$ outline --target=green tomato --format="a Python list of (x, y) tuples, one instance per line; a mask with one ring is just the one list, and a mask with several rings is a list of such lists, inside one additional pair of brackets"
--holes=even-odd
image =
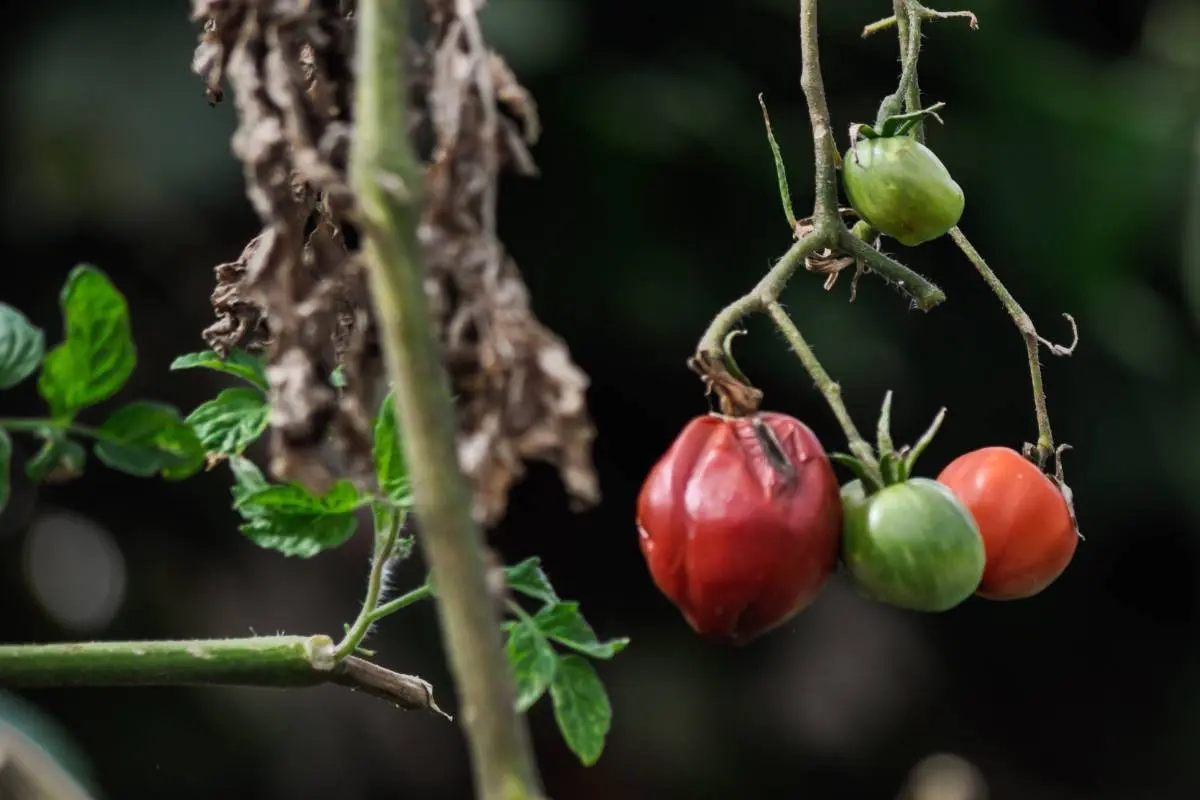
[(958, 223), (966, 203), (963, 192), (943, 164), (931, 150), (908, 135), (859, 140), (845, 155), (843, 166), (843, 180), (850, 203), (859, 215), (877, 229), (907, 246), (914, 246), (941, 236)]
[(930, 612), (947, 611), (973, 595), (981, 582), (985, 565), (984, 541), (971, 515), (948, 488), (927, 478), (913, 478), (866, 496), (861, 482), (856, 480), (841, 488), (844, 513), (842, 558), (860, 592), (873, 599), (910, 610)]

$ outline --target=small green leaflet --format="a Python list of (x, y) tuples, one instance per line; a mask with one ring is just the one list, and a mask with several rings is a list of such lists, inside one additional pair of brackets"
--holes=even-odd
[(534, 617), (534, 621), (543, 634), (550, 639), (593, 658), (610, 659), (629, 644), (629, 638), (618, 638), (603, 642), (598, 641), (595, 633), (580, 612), (578, 602), (560, 602), (542, 607)]
[(511, 590), (541, 601), (547, 603), (557, 603), (559, 599), (548, 578), (540, 566), (540, 559), (535, 556), (526, 559), (514, 565), (505, 568), (505, 574), (507, 585)]
[(204, 449), (191, 427), (182, 420), (177, 410), (169, 405), (147, 401), (138, 401), (118, 409), (98, 429), (98, 440), (94, 448), (95, 455), (108, 466), (139, 477), (148, 477), (158, 474), (169, 480), (178, 480), (195, 474), (203, 465), (205, 454)]
[(516, 708), (518, 712), (524, 713), (543, 695), (554, 679), (559, 662), (559, 658), (543, 634), (531, 620), (523, 620), (511, 626), (506, 650), (516, 683)]
[(38, 431), (38, 435), (43, 437), (44, 441), (38, 452), (25, 463), (25, 473), (30, 480), (40, 483), (62, 483), (77, 477), (82, 474), (87, 457), (87, 453), (83, 445), (66, 437), (62, 431), (47, 428)]
[(18, 310), (0, 302), (0, 390), (7, 390), (18, 384), (34, 372), (43, 359), (45, 348), (45, 337), (43, 332), (29, 323), (28, 319)]
[(268, 425), (270, 409), (262, 392), (258, 389), (241, 387), (222, 390), (217, 397), (198, 406), (185, 420), (192, 427), (207, 453), (226, 455), (240, 455), (244, 449), (258, 439)]
[(0, 514), (8, 504), (11, 494), (11, 479), (12, 445), (11, 439), (6, 429), (0, 428)]
[(261, 357), (252, 355), (239, 348), (233, 348), (224, 360), (216, 352), (208, 351), (186, 354), (175, 359), (169, 368), (173, 371), (195, 368), (205, 368), (231, 375), (246, 381), (264, 391), (268, 391), (265, 363)]
[(347, 385), (347, 381), (344, 370), (343, 365), (338, 365), (330, 374), (329, 379), (330, 385), (335, 388), (345, 388)]
[(566, 655), (559, 659), (550, 689), (556, 721), (566, 743), (586, 767), (597, 762), (604, 748), (605, 739), (611, 726), (612, 710), (606, 691), (590, 662), (578, 655)]
[(80, 410), (100, 402), (115, 394), (128, 380), (136, 364), (136, 352), (132, 337), (126, 300), (101, 271), (91, 266), (81, 264), (71, 272), (61, 292), (60, 301), (64, 316), (65, 340), (45, 356), (38, 382), (39, 392), (48, 403), (54, 416), (59, 419), (70, 419)]
[(229, 461), (236, 480), (233, 488), (234, 506), (245, 520), (239, 529), (258, 546), (292, 556), (307, 558), (342, 544), (352, 536), (357, 527), (356, 509), (369, 502), (369, 497), (362, 496), (351, 482), (341, 480), (336, 482), (325, 495), (314, 495), (298, 484), (269, 484), (255, 465), (242, 457), (234, 456)]
[(373, 455), (377, 479), (381, 490), (392, 503), (404, 507), (411, 505), (411, 497), (407, 466), (395, 415), (394, 391), (389, 391), (383, 401), (377, 414), (374, 429)]
[(239, 499), (236, 505), (240, 510), (251, 506), (284, 514), (304, 514), (308, 513), (335, 514), (352, 512), (369, 502), (369, 498), (361, 495), (352, 482), (338, 479), (324, 495), (314, 495), (297, 483), (271, 484), (248, 493)]

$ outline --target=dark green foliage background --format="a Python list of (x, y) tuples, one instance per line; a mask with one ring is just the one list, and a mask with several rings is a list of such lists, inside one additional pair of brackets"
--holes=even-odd
[[(640, 479), (685, 420), (706, 406), (684, 360), (713, 312), (750, 285), (789, 243), (754, 95), (766, 92), (800, 208), (810, 203), (811, 145), (801, 98), (793, 1), (494, 0), (486, 16), (492, 38), (539, 100), (546, 134), (535, 152), (544, 177), (504, 184), (501, 231), (528, 278), (538, 311), (591, 375), (604, 506), (581, 517), (569, 513), (549, 469), (533, 468), (494, 539), (510, 563), (537, 552), (562, 596), (580, 601), (601, 639), (629, 634), (634, 644), (598, 669), (611, 690), (615, 724), (603, 759), (585, 771), (560, 742), (548, 703), (532, 711), (547, 786), (555, 798), (892, 798), (917, 759), (947, 749), (979, 764), (996, 798), (1194, 798), (1200, 790), (1200, 492), (1200, 170), (1197, 163), (1200, 14), (1187, 0), (1149, 0), (1120, 4), (979, 0), (980, 32), (953, 22), (928, 27), (921, 76), (927, 99), (949, 103), (929, 141), (968, 195), (962, 225), (1050, 338), (1067, 335), (1059, 311), (1076, 315), (1084, 340), (1073, 359), (1044, 358), (1055, 433), (1077, 446), (1067, 462), (1086, 538), (1069, 573), (1041, 598), (1007, 605), (974, 601), (936, 618), (879, 610), (835, 584), (808, 614), (745, 650), (718, 650), (697, 640), (650, 584), (637, 549), (631, 514)], [(188, 65), (195, 34), (182, 3), (65, 0), (6, 11), (0, 91), (4, 112), (0, 296), (49, 331), (58, 331), (57, 290), (75, 262), (97, 263), (129, 297), (140, 365), (119, 401), (151, 397), (189, 410), (231, 384), (201, 371), (167, 372), (176, 354), (200, 349), (214, 263), (233, 259), (256, 228), (228, 142), (235, 120), (229, 103), (211, 111)], [(454, 727), (334, 689), (297, 693), (166, 690), (32, 691), (25, 697), (56, 718), (92, 762), (97, 782), (110, 798), (467, 797), (465, 752)], [(303, 562), (256, 549), (237, 532), (224, 471), (174, 484), (141, 480), (93, 467), (77, 485), (35, 490), (18, 477), (11, 509), (0, 519), (0, 642), (72, 638), (34, 603), (22, 572), (22, 538), (38, 512), (66, 506), (113, 530), (130, 570), (127, 600), (103, 637), (171, 637), (336, 630), (357, 611), (370, 544), (365, 533), (340, 550)], [(868, 428), (885, 389), (896, 390), (896, 436), (912, 439), (942, 403), (951, 414), (917, 472), (930, 475), (960, 451), (988, 444), (1017, 444), (1035, 434), (1021, 343), (1002, 310), (949, 241), (898, 254), (947, 289), (949, 303), (927, 315), (907, 313), (903, 299), (869, 278), (851, 306), (844, 283), (825, 295), (816, 276), (799, 276), (783, 299), (844, 389), (853, 414)], [(868, 121), (898, 74), (894, 37), (859, 40), (860, 25), (888, 12), (883, 0), (827, 0), (822, 11), (823, 62), (839, 143), (851, 121)], [(832, 446), (841, 446), (833, 420), (779, 337), (760, 321), (738, 343), (740, 361), (775, 407), (803, 418)], [(385, 663), (429, 677), (452, 709), (431, 609), (421, 606), (387, 621), (371, 642)], [(34, 388), (28, 384), (0, 399), (3, 414), (38, 413)], [(394, 578), (404, 588), (422, 580), (415, 562)], [(34, 453), (28, 438), (15, 437), (20, 459)]]

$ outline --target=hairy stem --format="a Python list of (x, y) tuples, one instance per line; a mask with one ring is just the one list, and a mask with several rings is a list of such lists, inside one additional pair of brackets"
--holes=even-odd
[(375, 544), (369, 573), (367, 591), (359, 614), (335, 650), (335, 658), (340, 660), (354, 653), (367, 635), (374, 620), (383, 584), (383, 574), (396, 542), (401, 522), (399, 515), (391, 514), (385, 531), (377, 531)]
[(524, 800), (543, 796), (525, 723), (515, 710), (513, 681), (504, 652), (496, 611), (485, 580), (484, 540), (472, 516), (469, 490), (456, 459), (454, 406), (429, 312), (416, 239), (422, 173), (407, 140), (405, 99), (407, 92), (403, 53), (408, 34), (405, 0), (360, 0), (358, 7), (358, 73), (355, 102), (355, 134), (351, 155), (351, 178), (359, 205), (365, 234), (364, 255), (388, 373), (395, 390), (396, 409), (412, 471), (414, 509), (421, 526), (420, 544), (437, 587), (437, 606), (446, 649), (463, 708), (462, 716), (470, 746), (477, 796), (489, 800)]
[[(918, 11), (920, 5), (910, 0), (894, 0), (893, 5), (897, 22), (902, 68), (901, 76), (896, 92), (885, 97), (879, 108), (876, 121), (876, 129), (881, 129), (886, 119), (899, 113), (904, 109), (911, 113), (920, 109), (920, 94), (917, 75), (917, 66), (919, 58), (921, 17)], [(918, 121), (913, 134), (919, 141), (923, 140), (923, 123)]]
[(776, 299), (765, 302), (765, 309), (809, 374), (832, 410), (847, 438), (849, 450), (862, 462), (865, 469), (882, 484), (880, 468), (871, 446), (863, 437), (854, 423), (841, 399), (840, 385), (831, 378), (813, 352), (798, 328)]
[(277, 636), (206, 640), (99, 642), (14, 645), (0, 645), (0, 684), (2, 688), (214, 685), (282, 688), (315, 686), (332, 683), (366, 691), (408, 709), (440, 710), (433, 701), (431, 686), (418, 677), (396, 673), (354, 657), (340, 663), (334, 656), (334, 642), (325, 635), (307, 636)]
[(377, 606), (370, 615), (370, 621), (374, 622), (417, 602), (433, 597), (432, 589), (426, 584), (405, 594)]
[(826, 100), (820, 62), (818, 27), (817, 0), (800, 0), (799, 8), (802, 68), (800, 82), (807, 104), (814, 143), (815, 181), (813, 224), (816, 233), (831, 241), (838, 226), (844, 227), (838, 212), (836, 171), (838, 163), (837, 147), (833, 137), (831, 122)]
[[(1078, 340), (1077, 329), (1075, 333), (1075, 341), (1069, 346), (1056, 345), (1040, 337), (1031, 319), (959, 228), (954, 226), (949, 232), (954, 241), (970, 261), (1010, 315), (1024, 340), (1030, 372), (1038, 434), (1038, 438), (1034, 448), (1038, 464), (1043, 467), (1055, 450), (1054, 440), (1048, 412), (1039, 356), (1040, 346), (1044, 344), (1054, 355), (1071, 355)], [(1065, 315), (1074, 330), (1074, 321), (1069, 315)]]

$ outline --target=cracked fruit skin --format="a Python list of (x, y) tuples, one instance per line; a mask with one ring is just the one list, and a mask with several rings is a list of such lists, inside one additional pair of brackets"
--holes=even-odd
[(677, 606), (690, 626), (707, 640), (741, 646), (790, 619), (812, 601), (836, 566), (842, 520), (838, 481), (825, 450), (811, 430), (797, 419), (781, 413), (763, 412), (736, 418), (712, 414), (691, 420), (646, 477), (637, 502), (637, 522), (641, 549), (656, 586)]
[(1074, 556), (1079, 537), (1066, 500), (1054, 482), (1035, 465), (1014, 450), (1004, 447), (988, 447), (964, 454), (949, 464), (938, 477), (959, 499), (973, 516), (982, 535), (987, 555), (987, 565), (977, 595), (994, 600), (1023, 599), (1040, 593), (1063, 573)]
[(914, 246), (940, 237), (960, 220), (965, 203), (963, 191), (934, 152), (908, 135), (860, 140), (847, 152), (843, 161), (843, 181), (849, 201), (857, 213), (875, 228), (907, 246)]
[(849, 483), (841, 490), (844, 512), (842, 559), (860, 592), (869, 598), (913, 611), (938, 612), (949, 610), (969, 598), (978, 589), (985, 567), (984, 542), (971, 515), (946, 486), (926, 478), (912, 478), (866, 496), (860, 480)]

